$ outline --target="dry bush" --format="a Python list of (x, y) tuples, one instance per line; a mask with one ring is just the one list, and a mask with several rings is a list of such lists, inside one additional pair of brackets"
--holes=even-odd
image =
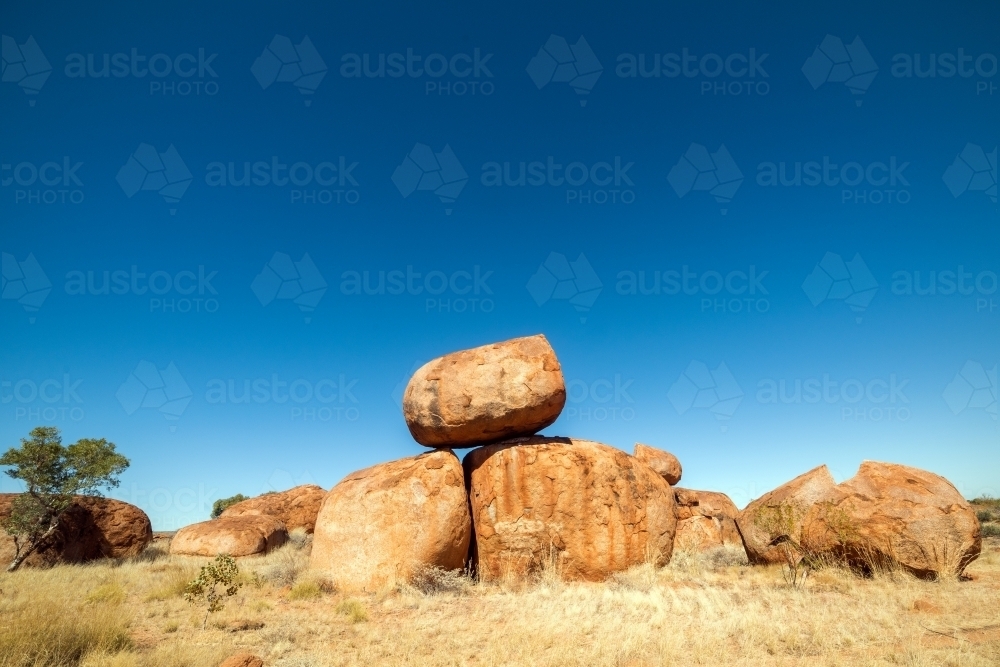
[(454, 570), (450, 571), (435, 567), (426, 567), (415, 572), (410, 582), (410, 586), (425, 595), (448, 594), (466, 594), (470, 592), (475, 583), (470, 577), (468, 572), (463, 570)]

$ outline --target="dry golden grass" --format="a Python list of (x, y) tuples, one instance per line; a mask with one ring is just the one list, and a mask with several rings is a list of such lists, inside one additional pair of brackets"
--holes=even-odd
[(563, 583), (549, 570), (532, 582), (479, 585), (461, 577), (430, 572), (415, 583), (364, 597), (338, 595), (322, 578), (307, 572), (309, 542), (301, 539), (265, 557), (240, 560), (244, 586), (201, 631), (202, 610), (183, 601), (182, 588), (208, 559), (175, 558), (153, 550), (130, 562), (22, 571), (0, 577), (0, 667), (216, 667), (226, 655), (243, 648), (263, 656), (268, 667), (523, 665), (554, 667), (570, 665), (703, 665), (930, 666), (991, 667), (1000, 664), (1000, 540), (987, 540), (982, 557), (969, 568), (972, 581), (923, 582), (896, 572), (863, 579), (836, 567), (813, 572), (803, 589), (787, 586), (777, 568), (752, 568), (737, 563), (730, 553), (699, 555), (678, 553), (667, 568), (637, 567), (602, 584)]

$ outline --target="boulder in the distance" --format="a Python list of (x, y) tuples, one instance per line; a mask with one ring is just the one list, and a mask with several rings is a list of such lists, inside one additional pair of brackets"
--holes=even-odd
[(703, 551), (722, 546), (743, 546), (735, 521), (740, 511), (727, 495), (717, 492), (675, 488), (676, 509), (678, 521), (674, 547), (691, 551)]
[(311, 484), (297, 486), (282, 492), (268, 493), (233, 504), (221, 513), (221, 517), (252, 515), (270, 516), (281, 521), (289, 532), (302, 528), (308, 533), (313, 533), (317, 515), (326, 493), (321, 487)]
[(551, 424), (558, 418), (566, 399), (565, 385), (559, 361), (544, 335), (534, 335), (455, 352), (430, 361), (416, 371), (406, 387), (403, 398), (403, 413), (411, 434), (418, 443), (430, 447), (469, 447), (512, 437), (531, 435)]
[(260, 515), (221, 517), (183, 527), (175, 534), (170, 543), (169, 552), (176, 555), (202, 556), (211, 557), (226, 555), (237, 557), (265, 554), (285, 543), (289, 537), (283, 523), (272, 517)]

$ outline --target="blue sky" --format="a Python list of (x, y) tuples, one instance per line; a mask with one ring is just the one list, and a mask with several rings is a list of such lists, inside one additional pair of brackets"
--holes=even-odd
[(821, 462), (846, 479), (865, 458), (905, 463), (944, 474), (967, 496), (1000, 493), (996, 369), (1000, 356), (1000, 229), (995, 190), (1000, 94), (998, 7), (843, 3), (761, 10), (732, 3), (664, 9), (640, 4), (589, 9), (510, 3), (501, 8), (401, 7), (375, 2), (353, 7), (184, 8), (157, 16), (125, 3), (106, 3), (99, 12), (39, 2), (4, 9), (4, 81), (0, 86), (0, 241), (6, 280), (0, 305), (0, 435), (6, 448), (40, 423), (59, 426), (67, 440), (107, 436), (133, 461), (115, 495), (144, 507), (160, 530), (206, 518), (214, 498), (314, 482), (329, 488), (350, 470), (422, 451), (409, 437), (396, 398), (414, 364), (453, 350), (540, 331), (549, 337), (563, 365), (571, 400), (550, 433), (592, 439), (627, 449), (637, 440), (674, 451), (686, 468), (682, 485), (728, 492), (739, 505)]

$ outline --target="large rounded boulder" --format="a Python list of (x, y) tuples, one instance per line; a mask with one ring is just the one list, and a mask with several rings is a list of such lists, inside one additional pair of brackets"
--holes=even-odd
[(265, 554), (285, 543), (288, 538), (287, 530), (282, 522), (272, 517), (260, 515), (222, 517), (186, 526), (178, 531), (171, 540), (169, 550), (171, 554), (179, 555), (212, 557), (220, 555), (239, 557)]
[(257, 515), (269, 516), (281, 521), (289, 532), (302, 528), (308, 533), (313, 533), (318, 512), (326, 494), (325, 490), (316, 485), (302, 485), (282, 492), (268, 493), (233, 504), (221, 513), (221, 517), (227, 517)]
[(676, 531), (675, 548), (691, 551), (703, 551), (722, 546), (743, 546), (735, 521), (740, 511), (726, 494), (717, 492), (675, 488), (676, 512), (678, 521)]
[(810, 510), (804, 522), (803, 547), (811, 553), (830, 555), (860, 569), (869, 570), (880, 565), (900, 566), (920, 578), (936, 578), (943, 575), (958, 575), (979, 555), (981, 548), (980, 524), (971, 506), (948, 480), (934, 473), (898, 464), (864, 461), (855, 476), (831, 489)]
[(473, 564), (484, 581), (509, 576), (520, 577), (551, 564), (565, 579), (599, 581), (614, 573), (652, 559), (658, 566), (668, 563), (672, 554), (676, 521), (673, 491), (666, 481), (645, 464), (617, 449), (595, 442), (565, 438), (529, 437), (474, 449), (464, 460), (474, 527)]
[(797, 561), (801, 556), (802, 530), (808, 515), (814, 504), (825, 498), (836, 484), (826, 465), (821, 465), (780, 486), (748, 504), (738, 515), (736, 521), (750, 564), (786, 563), (789, 558)]
[(551, 346), (543, 335), (534, 335), (452, 353), (433, 360), (418, 369), (408, 383), (403, 396), (403, 413), (411, 434), (418, 443), (430, 447), (468, 447), (513, 437), (531, 435), (551, 424), (557, 419), (565, 403), (566, 393), (561, 367)]
[(348, 475), (327, 494), (317, 519), (310, 566), (326, 575), (342, 590), (376, 591), (399, 582), (410, 581), (415, 574), (429, 568), (455, 570), (463, 567), (468, 553), (472, 529), (461, 463), (451, 450), (437, 451), (377, 465)]
[[(116, 499), (76, 495), (70, 508), (63, 514), (57, 533), (25, 560), (27, 566), (50, 566), (61, 563), (80, 563), (103, 558), (123, 558), (137, 555), (149, 545), (153, 538), (151, 523), (145, 512), (135, 506)], [(15, 552), (14, 539), (0, 528), (0, 563), (5, 564), (13, 560)], [(0, 494), (0, 520), (10, 516), (12, 503), (18, 494)]]

